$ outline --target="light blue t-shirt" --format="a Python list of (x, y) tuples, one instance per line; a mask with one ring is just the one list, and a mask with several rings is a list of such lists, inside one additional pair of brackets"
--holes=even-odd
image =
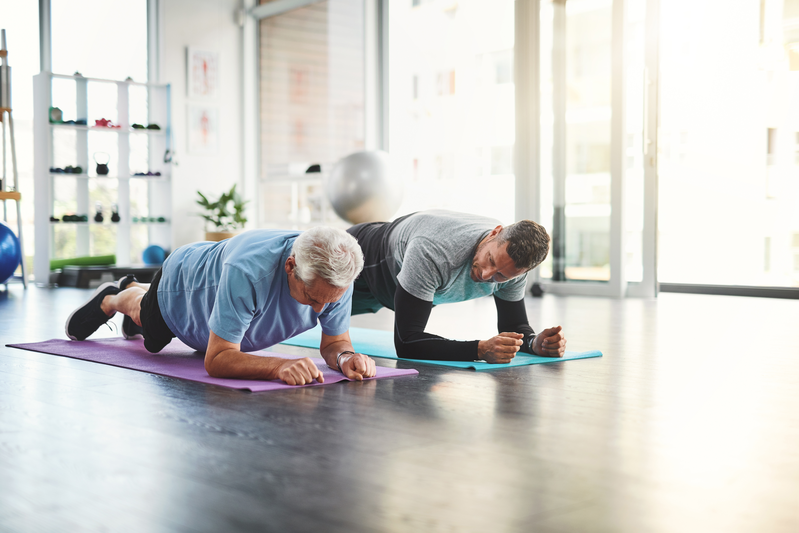
[(240, 343), (242, 351), (248, 352), (267, 348), (312, 328), (319, 322), (324, 333), (331, 336), (339, 335), (349, 330), (352, 290), (351, 285), (338, 302), (326, 304), (321, 314), (315, 313), (311, 306), (300, 304), (290, 295), (285, 265), (299, 232), (271, 230), (251, 230), (230, 239), (216, 243), (208, 242), (197, 243), (177, 248), (165, 261), (157, 295), (160, 309), (167, 326), (181, 341), (198, 351), (206, 351), (210, 331), (229, 342)]

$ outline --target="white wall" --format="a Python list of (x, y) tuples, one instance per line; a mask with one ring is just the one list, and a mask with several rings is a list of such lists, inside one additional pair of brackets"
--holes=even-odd
[[(241, 56), (241, 29), (235, 21), (235, 14), (239, 6), (239, 0), (162, 0), (163, 33), (160, 82), (172, 84), (172, 118), (176, 165), (172, 168), (173, 184), (173, 204), (172, 235), (174, 248), (204, 239), (204, 221), (197, 214), (201, 209), (195, 202), (197, 191), (217, 195), (239, 182), (238, 190), (242, 190), (242, 167)], [(188, 113), (186, 51), (189, 46), (219, 53), (220, 97), (215, 103), (219, 113), (219, 149), (217, 155), (192, 155), (188, 153)], [(251, 211), (250, 219), (255, 220)], [(254, 199), (248, 206), (255, 204)]]

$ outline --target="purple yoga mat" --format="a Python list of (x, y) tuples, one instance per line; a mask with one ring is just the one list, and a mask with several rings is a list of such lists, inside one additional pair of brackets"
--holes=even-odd
[[(10, 347), (63, 356), (193, 381), (216, 385), (229, 388), (249, 390), (255, 392), (294, 388), (301, 387), (289, 385), (279, 380), (246, 380), (219, 378), (214, 378), (208, 375), (204, 367), (204, 357), (176, 339), (158, 354), (151, 354), (144, 348), (142, 339), (127, 340), (120, 338), (110, 338), (84, 341), (75, 341), (56, 339), (35, 343), (9, 344)], [(340, 372), (329, 369), (322, 358), (311, 358), (322, 372), (325, 383), (314, 382), (303, 387), (325, 385), (342, 381), (352, 381), (345, 377)], [(416, 369), (396, 369), (377, 366), (377, 377), (366, 379), (378, 379), (419, 374)], [(259, 351), (253, 354), (264, 356), (275, 356), (288, 359), (298, 359), (304, 356)]]

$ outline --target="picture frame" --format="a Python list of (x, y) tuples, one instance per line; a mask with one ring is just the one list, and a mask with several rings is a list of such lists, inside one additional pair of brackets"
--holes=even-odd
[(188, 153), (194, 155), (217, 155), (219, 148), (219, 112), (216, 106), (189, 103), (188, 106)]
[(187, 95), (189, 99), (216, 100), (219, 96), (219, 55), (217, 52), (205, 50), (194, 47), (188, 47), (187, 52)]

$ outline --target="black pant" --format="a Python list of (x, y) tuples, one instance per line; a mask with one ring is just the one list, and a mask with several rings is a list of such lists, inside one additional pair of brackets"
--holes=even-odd
[(152, 281), (149, 289), (143, 297), (140, 303), (140, 320), (143, 332), (144, 342), (145, 348), (151, 353), (159, 353), (175, 336), (164, 321), (158, 302), (157, 293), (162, 274), (162, 269), (159, 269)]
[(382, 306), (394, 310), (394, 298), (396, 290), (396, 283), (389, 268), (389, 261), (393, 261), (393, 252), (389, 245), (389, 235), (397, 225), (411, 215), (407, 215), (390, 222), (375, 222), (358, 224), (349, 228), (347, 232), (357, 239), (364, 255), (364, 268), (355, 282), (352, 303), (352, 315), (377, 312)]

